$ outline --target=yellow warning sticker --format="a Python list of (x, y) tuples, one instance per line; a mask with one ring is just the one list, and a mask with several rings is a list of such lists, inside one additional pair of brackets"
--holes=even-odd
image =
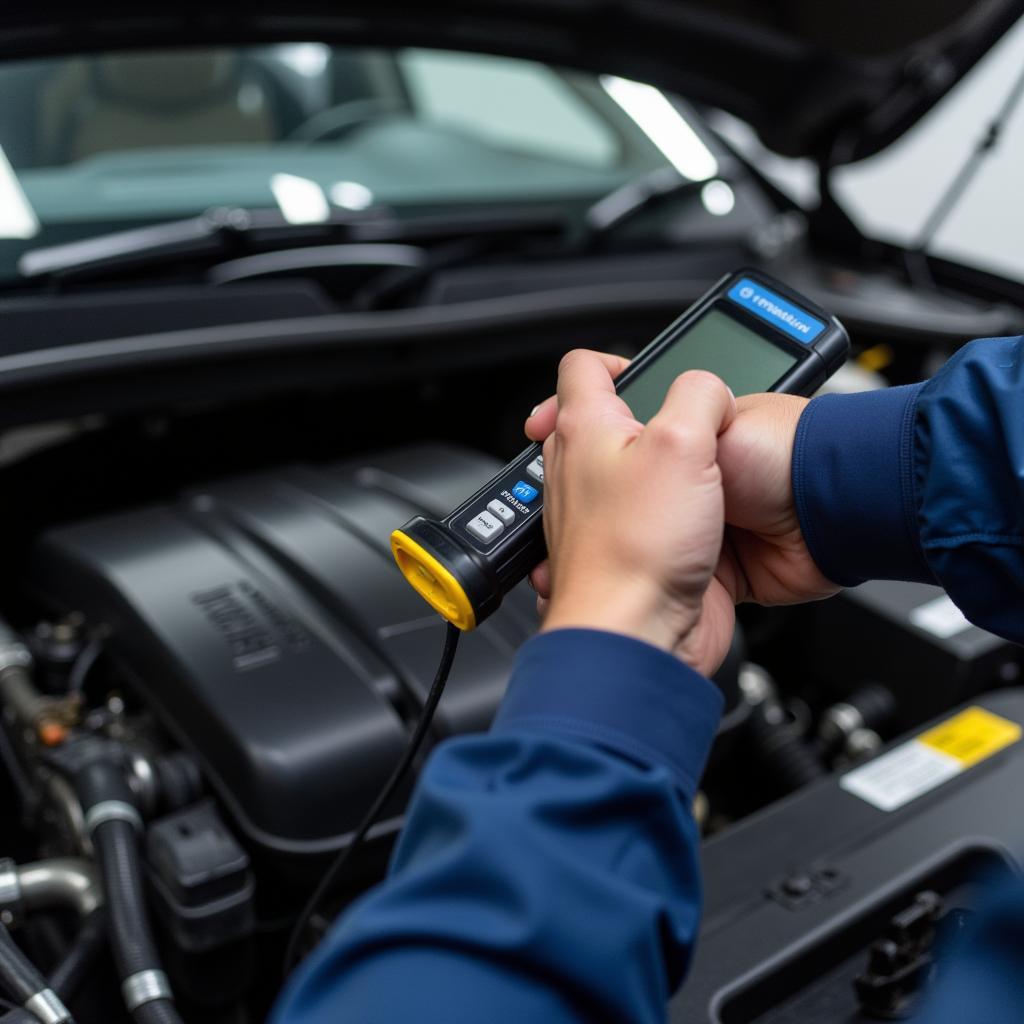
[(1020, 725), (992, 713), (978, 706), (973, 706), (917, 737), (918, 741), (938, 751), (954, 758), (965, 768), (973, 766), (1020, 739), (1022, 732)]
[(1019, 740), (1023, 732), (1021, 726), (975, 705), (922, 734), (896, 747), (841, 777), (839, 781), (841, 788), (884, 811), (892, 811), (939, 786)]

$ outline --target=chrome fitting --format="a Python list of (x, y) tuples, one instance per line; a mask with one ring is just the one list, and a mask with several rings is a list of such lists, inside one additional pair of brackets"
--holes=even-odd
[(61, 1024), (71, 1019), (70, 1013), (52, 989), (47, 988), (37, 993), (24, 1003), (25, 1008), (44, 1024)]
[(172, 1000), (172, 993), (167, 976), (162, 970), (149, 969), (134, 974), (124, 980), (121, 987), (124, 1002), (129, 1013), (133, 1013), (140, 1006), (148, 1002), (163, 999)]
[(105, 800), (99, 802), (88, 809), (84, 817), (84, 827), (87, 834), (91, 837), (97, 827), (106, 822), (115, 820), (128, 821), (139, 833), (144, 829), (143, 821), (137, 809), (127, 802), (120, 800)]
[(22, 900), (22, 889), (18, 869), (14, 861), (9, 858), (2, 858), (0, 862), (0, 909), (15, 911), (19, 908)]

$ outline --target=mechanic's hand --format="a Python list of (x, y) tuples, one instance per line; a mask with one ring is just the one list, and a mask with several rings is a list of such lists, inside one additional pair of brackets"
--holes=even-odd
[(829, 597), (840, 589), (821, 573), (807, 548), (797, 515), (792, 484), (791, 464), (797, 424), (809, 400), (798, 396), (775, 394), (755, 394), (739, 398), (737, 415), (720, 439), (718, 460), (723, 474), (727, 528), (726, 546), (728, 570), (735, 574), (729, 585), (739, 601), (751, 601), (765, 605), (791, 604)]
[[(719, 439), (718, 464), (722, 471), (727, 526), (725, 546), (717, 574), (737, 600), (769, 605), (794, 603), (825, 598), (840, 589), (820, 573), (806, 546), (797, 517), (792, 489), (791, 464), (796, 427), (808, 399), (790, 395), (756, 394), (738, 399), (737, 414)], [(558, 407), (557, 396), (551, 396), (536, 408), (526, 422), (526, 433), (532, 440), (543, 441), (553, 430)], [(545, 561), (531, 573), (531, 582), (539, 596), (539, 607), (543, 614), (550, 591), (549, 567)], [(621, 356), (600, 356), (614, 379), (630, 362)]]
[(683, 374), (673, 384), (660, 411), (645, 427), (635, 420), (626, 404), (615, 394), (612, 374), (622, 367), (618, 361), (579, 349), (565, 356), (559, 368), (556, 421), (544, 444), (545, 480), (544, 527), (550, 553), (550, 599), (543, 628), (586, 627), (625, 633), (675, 652), (703, 673), (714, 672), (728, 648), (734, 627), (734, 597), (713, 576), (721, 551), (724, 505), (720, 471), (716, 461), (718, 436), (735, 414), (735, 402), (725, 385), (714, 375), (699, 371)]

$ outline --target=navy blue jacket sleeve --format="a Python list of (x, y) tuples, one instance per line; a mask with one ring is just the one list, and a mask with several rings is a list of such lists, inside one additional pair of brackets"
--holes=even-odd
[(1018, 879), (991, 884), (963, 932), (939, 953), (937, 968), (937, 980), (914, 1019), (914, 1024), (963, 1024), (968, 1021), (989, 1024), (1020, 1024), (1024, 1019), (1024, 888)]
[(716, 687), (672, 657), (637, 640), (598, 631), (564, 630), (535, 637), (521, 649), (504, 704), (489, 735), (448, 740), (433, 754), (421, 778), (386, 881), (348, 909), (287, 989), (274, 1013), (277, 1024), (326, 1024), (344, 1020), (383, 1024), (404, 1020), (450, 1024), (610, 1021), (662, 1024), (668, 997), (681, 980), (697, 932), (700, 908), (696, 829), (690, 808), (719, 717), (722, 701)]
[[(868, 579), (897, 579), (938, 582), (972, 622), (1018, 642), (1024, 642), (1024, 421), (1024, 338), (976, 340), (963, 349), (928, 383), (864, 395), (830, 396), (811, 401), (801, 419), (794, 450), (793, 483), (802, 529), (816, 563), (829, 578), (843, 585), (855, 585)], [(940, 964), (939, 981), (916, 1020), (918, 1024), (960, 1024), (965, 1021), (1012, 1024), (1024, 1021), (1024, 889), (1018, 880), (992, 892), (979, 908), (972, 926)]]
[(1024, 337), (975, 341), (961, 349), (932, 380), (922, 384), (866, 394), (821, 397), (808, 404), (798, 427), (793, 460), (793, 484), (800, 522), (812, 556), (825, 575), (840, 585), (855, 585), (871, 578), (938, 582), (971, 621), (1016, 642), (1024, 642), (1024, 617), (1019, 612), (1024, 591)]

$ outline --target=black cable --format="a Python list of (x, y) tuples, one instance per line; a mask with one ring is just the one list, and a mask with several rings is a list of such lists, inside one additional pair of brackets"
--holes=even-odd
[(414, 761), (426, 737), (447, 681), (457, 648), (460, 630), (449, 622), (446, 628), (444, 646), (439, 665), (410, 740), (401, 759), (356, 830), (352, 839), (327, 870), (302, 910), (292, 930), (286, 949), (283, 969), (286, 977), (297, 961), (301, 940), (311, 917), (326, 894), (335, 883), (389, 802)]
[(986, 158), (995, 150), (1001, 139), (1003, 130), (1024, 95), (1024, 70), (1016, 79), (980, 138), (950, 183), (934, 205), (918, 235), (917, 241), (907, 251), (906, 266), (913, 283), (917, 272), (922, 270), (928, 278), (928, 284), (934, 288), (927, 265), (926, 250), (942, 226), (958, 204)]
[(63, 1001), (67, 1002), (74, 996), (94, 968), (96, 960), (106, 944), (107, 932), (105, 915), (102, 909), (96, 909), (85, 919), (71, 944), (49, 977), (49, 985)]
[(89, 640), (79, 653), (73, 664), (68, 677), (68, 692), (73, 695), (81, 694), (89, 674), (105, 649), (105, 643), (102, 637), (96, 636)]
[(17, 945), (4, 925), (0, 922), (0, 982), (16, 1003), (23, 1004), (42, 991), (48, 988), (46, 981)]
[(39, 1018), (25, 1010), (17, 1007), (13, 1007), (7, 1012), (0, 1016), (0, 1024), (39, 1024)]
[[(49, 1001), (51, 1010), (60, 1009), (64, 1014), (59, 1018), (67, 1024), (74, 1024), (72, 1019), (58, 1001), (47, 981), (16, 944), (4, 925), (0, 922), (0, 980), (16, 1002), (25, 1006), (26, 1012), (34, 1000), (41, 997)], [(8, 1020), (16, 1021), (20, 1018), (17, 1007), (5, 1015)], [(36, 1015), (30, 1014), (30, 1019)]]

